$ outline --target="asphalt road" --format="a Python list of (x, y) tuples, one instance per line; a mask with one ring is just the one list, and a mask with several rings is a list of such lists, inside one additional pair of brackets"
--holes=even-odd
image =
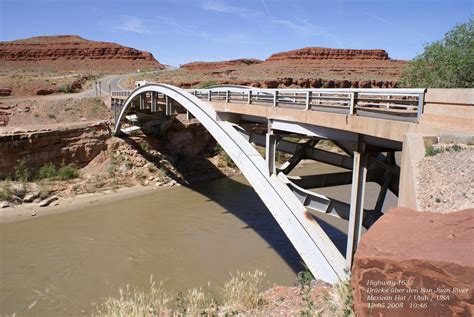
[(125, 90), (121, 85), (121, 80), (125, 80), (136, 73), (128, 73), (130, 74), (109, 75), (99, 80), (100, 84), (100, 90), (95, 91), (97, 90), (93, 84), (92, 88), (85, 92), (84, 92), (86, 96), (106, 96), (110, 94), (110, 91)]

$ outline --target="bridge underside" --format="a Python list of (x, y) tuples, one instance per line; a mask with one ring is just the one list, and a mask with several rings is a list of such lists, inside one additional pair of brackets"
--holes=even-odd
[[(186, 114), (189, 119), (196, 117), (213, 135), (239, 167), (265, 203), (315, 276), (331, 283), (343, 278), (352, 265), (353, 257), (361, 236), (383, 213), (387, 194), (398, 196), (400, 173), (396, 152), (401, 150), (401, 142), (320, 126), (269, 118), (225, 112), (217, 112), (194, 96), (177, 89), (169, 91), (167, 86), (150, 85), (138, 88), (129, 98), (112, 98), (112, 106), (116, 120), (116, 133), (130, 133), (139, 129), (162, 135), (178, 114)], [(298, 175), (296, 167), (309, 161), (324, 163), (330, 168), (309, 175)], [(344, 200), (332, 198), (321, 194), (321, 190), (337, 186), (350, 186), (350, 197)], [(369, 209), (364, 203), (367, 182), (375, 184), (378, 191), (375, 206)], [(331, 236), (330, 227), (336, 223), (344, 233), (344, 238)], [(189, 104), (199, 105), (215, 122), (205, 123), (203, 113)], [(227, 146), (226, 141), (220, 139), (219, 133), (226, 133), (235, 143)], [(257, 157), (251, 148), (265, 147), (265, 154)], [(283, 201), (286, 209), (270, 201), (274, 199)], [(248, 161), (258, 168), (249, 173)], [(257, 170), (260, 174), (261, 179), (252, 176)], [(208, 124), (223, 130), (215, 132)]]

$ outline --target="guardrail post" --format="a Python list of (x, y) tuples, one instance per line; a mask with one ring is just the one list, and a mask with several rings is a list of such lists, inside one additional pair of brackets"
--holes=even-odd
[(210, 89), (208, 92), (208, 101), (210, 102), (212, 99), (212, 92)]
[(311, 104), (312, 92), (310, 91), (308, 91), (306, 95), (306, 99), (305, 110), (310, 110)]
[(278, 105), (278, 91), (276, 91), (274, 92), (273, 107), (277, 107)]
[(227, 103), (230, 101), (230, 91), (227, 90), (226, 93), (226, 99), (225, 99)]
[(248, 98), (247, 103), (250, 104), (252, 103), (252, 91), (250, 90), (248, 90)]
[(418, 95), (418, 99), (417, 116), (416, 123), (419, 123), (423, 112), (424, 102), (424, 93)]
[(356, 106), (358, 95), (358, 93), (356, 92), (352, 92), (350, 96), (350, 108), (349, 113), (350, 115), (354, 115), (356, 112)]

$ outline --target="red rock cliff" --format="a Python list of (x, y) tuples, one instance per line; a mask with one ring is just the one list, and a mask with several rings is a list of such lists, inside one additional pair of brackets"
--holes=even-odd
[(74, 35), (63, 35), (61, 36), (40, 36), (27, 39), (8, 42), (0, 42), (0, 61), (9, 65), (15, 63), (20, 66), (26, 66), (32, 64), (41, 64), (58, 68), (53, 66), (59, 66), (69, 70), (70, 64), (74, 63), (74, 67), (81, 68), (82, 63), (86, 68), (96, 64), (100, 66), (101, 60), (105, 66), (110, 60), (119, 63), (115, 65), (118, 69), (129, 66), (134, 68), (138, 67), (147, 68), (157, 68), (162, 69), (165, 67), (157, 61), (151, 53), (124, 46), (114, 43), (90, 41)]
[(305, 48), (299, 49), (284, 52), (276, 53), (270, 56), (266, 61), (289, 60), (295, 59), (314, 60), (336, 59), (349, 60), (388, 60), (389, 58), (388, 54), (385, 50), (377, 49), (371, 50), (349, 49), (338, 49), (315, 47), (309, 47)]
[(207, 71), (225, 68), (234, 67), (251, 66), (249, 65), (257, 64), (263, 61), (256, 59), (242, 58), (244, 59), (238, 59), (225, 61), (215, 62), (194, 62), (181, 65), (181, 69), (182, 68), (192, 71)]

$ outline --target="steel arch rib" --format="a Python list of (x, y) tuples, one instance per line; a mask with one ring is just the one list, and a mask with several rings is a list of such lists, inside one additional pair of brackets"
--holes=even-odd
[(148, 92), (156, 92), (164, 94), (173, 99), (189, 111), (211, 134), (237, 165), (279, 224), (314, 276), (327, 282), (334, 283), (346, 277), (344, 257), (340, 253), (326, 234), (313, 218), (305, 216), (306, 211), (304, 207), (291, 192), (289, 188), (285, 185), (274, 175), (268, 175), (265, 161), (251, 144), (228, 122), (220, 121), (215, 111), (207, 104), (183, 89), (169, 85), (161, 84), (150, 84), (139, 87), (127, 99), (121, 111), (114, 130), (115, 133), (120, 132), (121, 123), (133, 99), (140, 94)]

